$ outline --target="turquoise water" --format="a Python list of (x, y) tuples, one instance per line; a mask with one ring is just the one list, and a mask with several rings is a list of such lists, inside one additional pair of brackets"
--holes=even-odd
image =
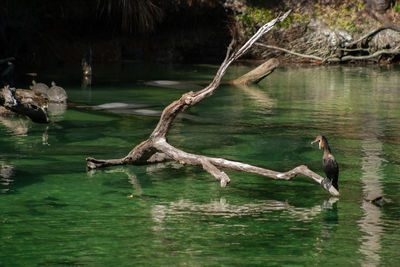
[[(0, 117), (0, 266), (55, 266), (74, 265), (97, 266), (182, 266), (235, 266), (249, 265), (272, 266), (400, 266), (400, 206), (400, 69), (371, 66), (281, 67), (258, 85), (245, 88), (222, 85), (213, 96), (196, 105), (175, 121), (169, 136), (170, 143), (188, 152), (228, 158), (284, 172), (302, 163), (322, 175), (321, 157), (323, 153), (309, 143), (319, 134), (325, 135), (340, 166), (340, 199), (335, 199), (309, 178), (298, 177), (291, 181), (278, 181), (252, 174), (227, 171), (232, 181), (225, 189), (199, 167), (184, 166), (174, 163), (143, 166), (120, 166), (87, 172), (85, 158), (91, 156), (98, 158), (116, 158), (124, 156), (137, 144), (146, 139), (158, 121), (157, 112), (181, 95), (185, 90), (147, 84), (152, 80), (171, 80), (203, 85), (211, 80), (217, 69), (214, 65), (162, 65), (118, 64), (110, 66), (97, 66), (91, 87), (82, 88), (79, 72), (69, 69), (53, 70), (41, 75), (44, 81), (55, 80), (68, 91), (70, 105), (65, 111), (53, 116), (49, 125), (36, 124), (21, 118)], [(139, 108), (99, 110), (91, 107), (112, 102), (145, 105)], [(250, 70), (252, 66), (236, 65), (229, 70), (225, 80), (232, 79)], [(384, 196), (384, 205), (378, 206), (364, 200)]]

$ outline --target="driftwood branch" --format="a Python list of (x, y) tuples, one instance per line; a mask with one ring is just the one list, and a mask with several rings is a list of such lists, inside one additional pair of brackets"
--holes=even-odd
[(221, 187), (225, 187), (230, 181), (230, 179), (228, 175), (224, 172), (220, 170), (213, 164), (208, 160), (206, 159), (202, 159), (200, 160), (201, 162), (204, 170), (205, 170), (213, 176), (218, 180), (220, 181)]
[[(312, 55), (308, 55), (299, 53), (282, 48), (274, 46), (264, 44), (260, 43), (256, 43), (256, 45), (269, 49), (277, 50), (286, 53), (299, 57), (317, 61), (317, 62), (324, 63), (336, 63), (349, 61), (354, 60), (372, 60), (379, 57), (383, 55), (396, 55), (400, 54), (400, 50), (399, 47), (397, 47), (393, 49), (384, 49), (377, 51), (374, 53), (369, 55), (357, 56), (348, 55), (341, 57), (336, 57), (336, 56), (324, 58)], [(356, 49), (353, 51), (363, 51), (365, 50)], [(349, 49), (347, 49), (343, 51), (349, 51)], [(337, 48), (341, 50), (343, 49)]]
[(371, 60), (379, 57), (383, 55), (396, 55), (400, 54), (400, 50), (399, 48), (396, 48), (392, 49), (385, 49), (377, 51), (374, 53), (369, 55), (361, 56), (355, 56), (347, 55), (349, 56), (344, 56), (341, 58), (333, 58), (328, 62), (341, 62), (355, 60)]
[(346, 44), (346, 48), (352, 47), (356, 45), (364, 40), (368, 39), (372, 37), (378, 33), (384, 30), (385, 30), (389, 29), (395, 31), (400, 32), (400, 30), (399, 28), (392, 25), (385, 25), (387, 26), (383, 26), (368, 33), (356, 40), (350, 43)]
[(188, 153), (177, 148), (169, 144), (166, 138), (170, 128), (177, 115), (207, 97), (211, 96), (221, 83), (221, 80), (230, 64), (241, 56), (263, 35), (272, 29), (276, 23), (283, 21), (289, 14), (290, 11), (261, 27), (242, 47), (235, 51), (233, 49), (233, 42), (229, 45), (226, 56), (212, 82), (205, 88), (196, 92), (189, 92), (184, 94), (177, 100), (168, 105), (163, 111), (159, 121), (149, 138), (138, 145), (125, 157), (118, 159), (103, 159), (87, 158), (87, 168), (92, 169), (109, 166), (128, 164), (145, 164), (170, 160), (174, 160), (182, 164), (187, 164), (196, 166), (200, 166), (218, 180), (220, 180), (221, 186), (225, 186), (231, 181), (226, 173), (219, 169), (227, 169), (258, 174), (275, 179), (284, 180), (289, 180), (298, 175), (302, 175), (307, 176), (323, 186), (329, 193), (335, 196), (339, 195), (338, 191), (329, 183), (325, 183), (326, 179), (313, 172), (303, 165), (297, 167), (287, 172), (278, 172), (255, 166), (222, 158), (216, 158)]
[[(334, 196), (338, 196), (339, 192), (334, 188), (326, 178), (324, 178), (310, 170), (307, 166), (303, 165), (298, 166), (293, 169), (286, 172), (279, 172), (260, 167), (255, 166), (248, 164), (221, 158), (210, 157), (188, 153), (174, 147), (167, 143), (166, 140), (160, 140), (155, 146), (159, 149), (166, 152), (169, 157), (183, 164), (196, 165), (201, 165), (218, 180), (220, 180), (216, 175), (205, 166), (204, 161), (207, 164), (213, 165), (216, 169), (217, 167), (256, 174), (275, 179), (276, 180), (290, 180), (299, 175), (307, 176), (323, 186), (323, 188), (329, 191)], [(222, 179), (220, 184), (224, 187)], [(229, 183), (229, 177), (227, 177), (227, 183)]]
[(260, 43), (256, 43), (257, 46), (260, 46), (269, 49), (277, 50), (282, 52), (290, 54), (295, 56), (304, 58), (319, 61), (323, 61), (323, 58), (317, 56), (311, 55), (307, 55), (299, 53), (282, 48), (270, 45), (268, 45)]

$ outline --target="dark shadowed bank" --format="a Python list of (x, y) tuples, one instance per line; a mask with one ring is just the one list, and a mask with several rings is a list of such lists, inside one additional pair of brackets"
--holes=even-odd
[[(49, 1), (43, 0), (35, 1), (0, 1), (0, 42), (3, 46), (0, 52), (0, 59), (14, 57), (17, 70), (24, 72), (65, 64), (79, 64), (86, 52), (92, 47), (94, 63), (126, 60), (173, 62), (221, 62), (230, 39), (234, 36), (240, 40), (245, 40), (261, 25), (283, 11), (292, 9), (290, 17), (259, 42), (307, 55), (314, 55), (323, 60), (330, 57), (341, 58), (345, 56), (365, 56), (384, 49), (396, 49), (400, 43), (400, 34), (395, 26), (399, 23), (400, 2), (385, 0), (339, 0), (335, 1), (325, 0), (316, 1), (306, 0), (265, 1), (255, 0), (240, 1), (236, 0), (127, 0)], [(279, 56), (289, 62), (298, 61), (317, 62), (288, 54), (279, 50), (256, 46), (246, 58), (261, 59)], [(383, 53), (373, 58), (372, 62), (398, 62), (397, 49), (392, 53)], [(356, 40), (382, 26), (389, 27), (367, 37), (358, 43), (347, 46)]]
[(99, 0), (77, 1), (48, 1), (42, 0), (36, 1), (23, 0), (19, 1), (0, 1), (0, 43), (4, 46), (0, 51), (0, 58), (15, 56), (17, 64), (29, 67), (44, 67), (70, 63), (80, 63), (84, 55), (92, 47), (94, 63), (127, 60), (182, 61), (216, 61), (224, 57), (227, 44), (230, 40), (230, 34), (227, 30), (228, 16), (222, 5), (213, 1), (193, 3), (189, 1), (159, 1), (139, 0), (117, 1)]

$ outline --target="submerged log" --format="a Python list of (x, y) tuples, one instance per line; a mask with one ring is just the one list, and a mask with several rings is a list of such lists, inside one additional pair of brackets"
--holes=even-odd
[(9, 86), (5, 86), (0, 92), (0, 105), (9, 110), (16, 113), (27, 117), (31, 119), (32, 121), (40, 123), (48, 123), (49, 121), (47, 110), (47, 103), (45, 98), (40, 94), (38, 94), (31, 90), (27, 90), (11, 88)]
[[(258, 174), (275, 179), (284, 180), (289, 180), (298, 175), (307, 176), (323, 186), (331, 195), (338, 196), (339, 192), (328, 182), (324, 178), (313, 172), (303, 165), (296, 167), (288, 172), (279, 172), (259, 167), (244, 163), (233, 161), (222, 158), (216, 158), (188, 153), (172, 146), (167, 141), (167, 136), (174, 120), (180, 113), (204, 99), (212, 95), (221, 83), (222, 78), (230, 64), (232, 63), (249, 50), (258, 39), (273, 28), (275, 24), (284, 20), (289, 15), (290, 11), (261, 27), (244, 45), (237, 50), (233, 51), (233, 42), (229, 45), (225, 59), (216, 74), (212, 82), (205, 88), (196, 92), (191, 91), (182, 95), (181, 98), (168, 105), (163, 111), (157, 125), (148, 139), (142, 142), (131, 150), (126, 157), (118, 159), (96, 159), (89, 156), (86, 160), (88, 169), (93, 169), (110, 166), (118, 165), (131, 164), (135, 165), (169, 161), (173, 160), (182, 164), (186, 164), (200, 166), (219, 181), (222, 187), (226, 186), (230, 181), (229, 177), (221, 168)], [(256, 81), (258, 78), (252, 80)]]
[(273, 58), (267, 61), (251, 71), (240, 77), (234, 80), (230, 81), (231, 84), (238, 85), (257, 83), (259, 82), (274, 71), (279, 65), (279, 61), (277, 59)]

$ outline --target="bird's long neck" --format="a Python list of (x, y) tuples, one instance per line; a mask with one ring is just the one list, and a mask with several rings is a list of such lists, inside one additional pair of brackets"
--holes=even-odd
[(324, 137), (322, 140), (323, 144), (324, 154), (331, 154), (331, 151), (328, 143), (326, 139)]

